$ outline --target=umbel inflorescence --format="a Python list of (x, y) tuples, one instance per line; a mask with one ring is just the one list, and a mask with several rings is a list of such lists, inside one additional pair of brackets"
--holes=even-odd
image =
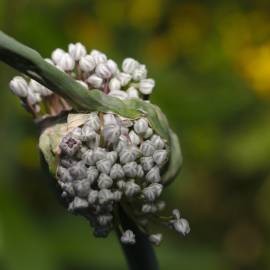
[[(121, 242), (133, 245), (136, 241), (136, 235), (129, 229), (124, 231), (119, 221), (118, 210), (120, 206), (134, 220), (139, 228), (149, 236), (149, 240), (158, 246), (163, 236), (158, 233), (151, 233), (149, 225), (151, 221), (158, 222), (170, 227), (179, 233), (186, 235), (190, 230), (187, 220), (181, 217), (177, 209), (173, 210), (171, 215), (167, 217), (161, 215), (166, 203), (160, 199), (164, 188), (162, 176), (167, 169), (170, 155), (170, 146), (167, 140), (159, 135), (152, 127), (147, 117), (142, 117), (131, 119), (112, 112), (102, 112), (98, 111), (75, 115), (69, 102), (32, 79), (16, 76), (10, 83), (10, 87), (13, 93), (19, 97), (26, 109), (32, 113), (35, 118), (45, 118), (49, 116), (56, 116), (65, 111), (69, 114), (67, 121), (63, 123), (57, 134), (57, 142), (54, 148), (55, 158), (55, 175), (61, 191), (61, 196), (70, 212), (82, 215), (88, 219), (94, 230), (94, 234), (99, 237), (105, 237), (113, 229), (118, 228), (122, 233)], [(84, 46), (80, 43), (68, 45), (68, 53), (59, 48), (55, 50), (47, 61), (79, 82), (88, 90), (97, 89), (108, 95), (122, 100), (133, 99), (140, 99), (150, 103), (149, 98), (155, 85), (154, 79), (148, 79), (146, 66), (131, 58), (125, 58), (120, 69), (115, 62), (99, 51), (93, 49), (89, 55)], [(71, 125), (69, 119), (77, 119)]]

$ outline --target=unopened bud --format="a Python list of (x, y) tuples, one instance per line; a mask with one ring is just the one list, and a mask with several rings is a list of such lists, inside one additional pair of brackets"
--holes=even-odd
[(128, 98), (139, 98), (139, 94), (138, 90), (134, 87), (129, 87), (127, 90)]
[(82, 57), (81, 58), (79, 62), (80, 69), (85, 72), (90, 72), (94, 70), (96, 66), (95, 62), (92, 56), (91, 55), (87, 55)]
[(112, 78), (109, 83), (109, 87), (110, 91), (119, 90), (121, 89), (121, 85), (120, 81), (116, 78)]
[(81, 58), (81, 57), (85, 56), (87, 52), (86, 53), (86, 49), (85, 46), (78, 42), (78, 43), (73, 44), (69, 44), (68, 49), (68, 51), (70, 55), (75, 61), (79, 61)]
[(152, 92), (155, 85), (155, 81), (152, 79), (144, 79), (140, 81), (140, 84), (139, 89), (142, 94), (146, 95), (150, 95)]
[(98, 187), (101, 189), (107, 189), (111, 187), (113, 183), (113, 181), (109, 176), (104, 173), (101, 173), (98, 179)]
[(123, 244), (135, 244), (136, 242), (134, 233), (130, 230), (126, 230), (122, 235), (120, 239)]
[(123, 169), (125, 173), (126, 177), (135, 178), (137, 175), (137, 163), (135, 162), (130, 162), (126, 164), (123, 167)]
[(121, 85), (121, 86), (125, 86), (129, 83), (131, 79), (131, 75), (122, 72), (122, 73), (117, 74), (117, 79), (120, 81)]
[(152, 183), (156, 183), (160, 182), (161, 178), (160, 175), (160, 171), (158, 167), (156, 166), (152, 168), (146, 175), (146, 179), (147, 181)]
[(148, 123), (146, 119), (142, 118), (139, 118), (141, 119), (135, 121), (134, 128), (135, 132), (138, 134), (143, 134), (147, 131), (148, 127)]
[(61, 68), (62, 70), (66, 71), (70, 71), (74, 69), (75, 63), (71, 56), (67, 53), (64, 53), (57, 64), (57, 66)]
[(137, 68), (139, 67), (139, 64), (135, 59), (131, 58), (128, 58), (124, 59), (124, 60), (122, 64), (122, 68), (125, 73), (132, 74), (136, 69)]
[(103, 160), (99, 160), (96, 164), (97, 169), (102, 173), (109, 174), (111, 169), (112, 165), (111, 161), (106, 159), (101, 159)]
[(26, 81), (23, 77), (17, 76), (10, 81), (9, 85), (11, 90), (16, 96), (24, 98), (27, 97), (28, 91), (28, 85)]
[(90, 76), (89, 76), (86, 81), (93, 87), (98, 88), (100, 88), (101, 87), (103, 83), (103, 79), (98, 76), (94, 74)]
[(110, 69), (106, 63), (100, 63), (102, 64), (98, 64), (95, 70), (97, 75), (102, 78), (105, 79), (107, 79), (111, 77), (112, 75), (112, 73)]
[(66, 52), (63, 50), (59, 48), (58, 48), (56, 49), (52, 52), (52, 53), (51, 57), (53, 61), (57, 66), (60, 61), (62, 57)]

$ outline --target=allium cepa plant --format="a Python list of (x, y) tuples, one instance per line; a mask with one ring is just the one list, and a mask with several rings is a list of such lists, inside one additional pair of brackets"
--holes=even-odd
[[(61, 198), (69, 212), (84, 216), (92, 226), (94, 235), (98, 237), (106, 237), (114, 228), (122, 233), (120, 239), (122, 243), (131, 245), (136, 243), (136, 236), (132, 230), (123, 228), (119, 218), (119, 208), (122, 208), (154, 245), (159, 245), (162, 239), (162, 234), (153, 230), (150, 223), (160, 223), (183, 235), (189, 234), (190, 230), (188, 221), (181, 216), (179, 209), (174, 209), (168, 216), (164, 215), (166, 202), (161, 198), (166, 185), (170, 183), (179, 169), (181, 160), (174, 157), (174, 151), (180, 152), (177, 138), (167, 126), (167, 122), (157, 106), (152, 105), (150, 98), (155, 86), (155, 82), (152, 78), (148, 78), (148, 72), (146, 66), (133, 58), (125, 58), (120, 66), (97, 49), (88, 53), (84, 45), (77, 43), (68, 45), (67, 52), (58, 48), (45, 61), (78, 82), (83, 88), (93, 94), (93, 110), (79, 110), (74, 106), (71, 98), (67, 99), (39, 82), (26, 76), (15, 76), (10, 83), (10, 89), (21, 101), (26, 110), (32, 114), (35, 120), (40, 122), (49, 119), (58, 119), (43, 129), (40, 138), (39, 145), (52, 175), (56, 179)], [(121, 108), (126, 105), (126, 112)], [(133, 115), (129, 110), (137, 112)], [(114, 110), (108, 110), (109, 105)]]

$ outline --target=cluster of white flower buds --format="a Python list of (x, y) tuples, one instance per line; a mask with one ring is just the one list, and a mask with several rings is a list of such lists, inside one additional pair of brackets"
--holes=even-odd
[[(152, 235), (148, 231), (148, 222), (160, 218), (161, 221), (174, 230), (184, 235), (190, 232), (188, 221), (182, 218), (178, 210), (174, 210), (172, 216), (161, 220), (159, 213), (165, 206), (165, 202), (160, 200), (163, 189), (162, 175), (169, 156), (169, 148), (166, 141), (153, 131), (146, 118), (132, 120), (110, 113), (92, 112), (83, 124), (76, 127), (62, 138), (59, 148), (60, 152), (57, 173), (57, 180), (62, 192), (62, 197), (67, 202), (69, 212), (86, 216), (94, 230), (96, 236), (105, 237), (116, 225), (122, 233), (121, 242), (133, 245), (136, 241), (136, 235), (130, 230), (123, 230), (117, 216), (117, 210), (119, 205), (124, 209), (130, 209), (139, 225), (149, 236), (149, 241), (158, 246), (162, 239), (162, 235), (158, 233)], [(67, 74), (89, 90), (98, 89), (106, 94), (123, 100), (135, 98), (144, 99), (147, 103), (155, 85), (155, 81), (147, 77), (147, 67), (131, 57), (124, 59), (120, 68), (113, 60), (107, 58), (105, 54), (97, 50), (93, 50), (89, 53), (81, 43), (69, 44), (67, 52), (59, 48), (53, 51), (50, 59), (45, 60)], [(32, 79), (17, 76), (12, 79), (10, 86), (13, 93), (20, 98), (25, 107), (36, 117), (43, 114), (58, 115), (63, 111), (68, 111), (72, 109), (67, 101)]]
[(40, 111), (40, 107), (39, 105), (42, 100), (47, 97), (51, 95), (52, 95), (53, 92), (36, 81), (32, 79), (27, 81), (27, 80), (20, 76), (15, 76), (10, 82), (10, 88), (12, 92), (22, 100), (22, 101), (27, 103), (35, 112), (39, 112)]
[[(97, 50), (93, 50), (88, 54), (85, 46), (80, 43), (71, 44), (68, 45), (68, 52), (58, 48), (52, 52), (51, 58), (46, 58), (45, 60), (70, 76), (76, 80), (89, 90), (98, 89), (111, 96), (121, 99), (140, 98), (147, 99), (152, 92), (156, 82), (153, 79), (147, 78), (147, 70), (145, 65), (141, 64), (136, 60), (132, 58), (127, 58), (123, 60), (121, 70), (114, 60), (108, 59), (105, 54)], [(46, 97), (51, 95), (55, 96), (53, 92), (43, 86), (36, 81), (17, 76), (10, 83), (10, 87), (13, 93), (23, 100), (22, 101), (36, 113), (40, 112), (40, 105)], [(63, 110), (71, 109), (65, 103), (62, 109)], [(46, 113), (51, 113), (47, 111)]]
[[(77, 127), (64, 136), (59, 146), (60, 150), (60, 159), (57, 171), (58, 182), (62, 190), (62, 197), (67, 200), (69, 212), (86, 214), (93, 228), (96, 236), (105, 237), (117, 222), (115, 212), (119, 204), (124, 204), (128, 207), (132, 207), (134, 213), (138, 213), (138, 220), (144, 221), (154, 216), (164, 208), (165, 204), (159, 198), (163, 190), (163, 185), (161, 179), (162, 170), (168, 159), (168, 147), (165, 140), (153, 132), (146, 118), (141, 118), (133, 121), (110, 113), (102, 113), (92, 112), (83, 125)], [(188, 224), (175, 225), (181, 221), (180, 217), (173, 225), (171, 217), (166, 224), (185, 235), (188, 231)], [(121, 241), (128, 244), (134, 244), (136, 240), (132, 231), (128, 230), (122, 234)], [(162, 238), (162, 234), (152, 234), (148, 237), (152, 243), (158, 245)]]
[(147, 78), (147, 70), (145, 65), (141, 64), (136, 60), (132, 58), (126, 58), (122, 63), (122, 71), (118, 66), (115, 61), (108, 59), (105, 54), (97, 50), (92, 50), (88, 55), (85, 46), (80, 43), (70, 44), (68, 45), (68, 53), (61, 49), (54, 50), (52, 54), (52, 60), (47, 60), (51, 63), (55, 65), (60, 69), (70, 74), (82, 84), (89, 89), (99, 89), (110, 95), (121, 99), (136, 98), (147, 96), (151, 94), (155, 85), (155, 80)]

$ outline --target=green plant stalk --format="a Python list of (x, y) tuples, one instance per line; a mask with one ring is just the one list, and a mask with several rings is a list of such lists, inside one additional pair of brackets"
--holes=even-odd
[[(94, 111), (107, 112), (111, 111), (128, 118), (135, 119), (143, 116), (147, 118), (152, 128), (162, 137), (167, 140), (170, 147), (170, 161), (166, 171), (162, 178), (163, 183), (166, 184), (174, 179), (181, 167), (182, 163), (182, 159), (181, 152), (177, 136), (170, 129), (166, 118), (157, 105), (150, 104), (138, 99), (127, 100), (123, 101), (106, 95), (102, 92), (98, 90), (92, 90), (90, 91), (64, 73), (45, 61), (38, 52), (24, 45), (0, 31), (0, 60), (35, 80), (59, 95), (63, 97), (70, 102), (75, 110), (79, 112), (87, 112)], [(131, 270), (143, 269), (152, 270), (159, 270), (153, 249), (146, 237), (128, 217), (122, 209), (120, 213), (120, 218), (123, 228), (129, 228), (134, 230), (137, 236), (137, 243), (132, 247), (123, 246), (123, 250), (125, 254)]]
[[(130, 270), (160, 270), (158, 263), (154, 250), (152, 246), (148, 240), (146, 235), (142, 232), (132, 220), (126, 213), (123, 208), (119, 207), (119, 218), (122, 226), (124, 230), (131, 229), (135, 233), (136, 237), (136, 244), (132, 245), (127, 245), (123, 244), (119, 241), (121, 245), (122, 249), (124, 253)], [(121, 236), (121, 233), (119, 229), (117, 229), (117, 233), (119, 240)]]

